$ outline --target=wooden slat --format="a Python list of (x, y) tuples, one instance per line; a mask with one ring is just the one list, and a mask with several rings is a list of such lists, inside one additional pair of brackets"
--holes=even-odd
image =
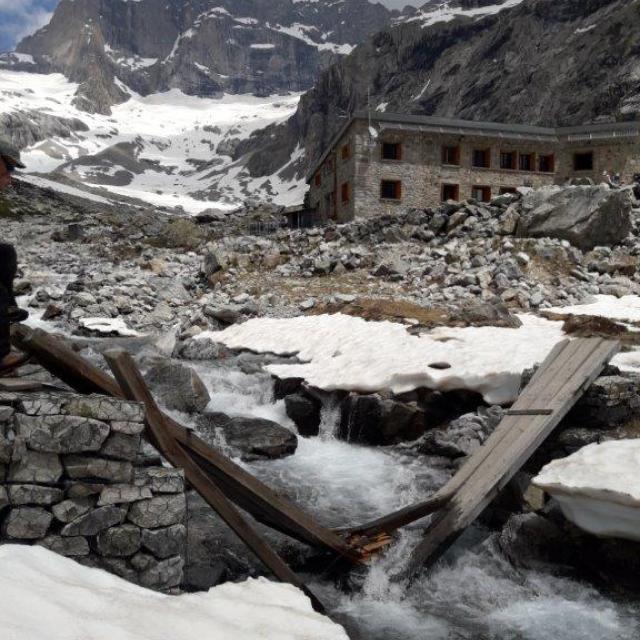
[(311, 599), (316, 610), (324, 612), (324, 607), (317, 598), (243, 517), (217, 486), (191, 458), (186, 449), (177, 440), (172, 437), (165, 423), (165, 417), (156, 404), (131, 356), (122, 350), (106, 352), (104, 356), (110, 366), (126, 397), (144, 404), (147, 424), (165, 456), (171, 464), (184, 470), (187, 479), (203, 498), (274, 575), (282, 581), (292, 584), (304, 591)]
[(525, 398), (525, 404), (537, 397), (538, 406), (548, 406), (554, 413), (550, 416), (513, 416), (505, 418), (496, 430), (497, 436), (491, 445), (488, 440), (482, 448), (488, 450), (488, 455), (483, 457), (481, 465), (475, 467), (460, 486), (454, 498), (427, 530), (423, 542), (414, 550), (406, 573), (413, 573), (426, 563), (432, 564), (448, 547), (478, 516), (506, 485), (568, 412), (585, 390), (590, 386), (619, 347), (617, 343), (596, 339), (574, 340), (558, 354), (554, 354), (556, 361), (548, 364), (543, 375), (538, 376)]
[[(307, 544), (331, 550), (354, 562), (359, 561), (360, 554), (333, 531), (323, 526), (296, 505), (286, 500), (241, 467), (204, 442), (192, 431), (179, 424), (168, 416), (164, 415), (164, 428), (185, 447), (195, 454), (199, 465), (233, 501), (263, 523)], [(58, 340), (41, 330), (33, 330), (21, 325), (15, 328), (14, 338), (19, 347), (33, 354), (41, 365), (81, 393), (100, 393), (124, 399), (120, 385), (107, 373), (98, 368)], [(160, 447), (153, 434), (149, 432), (150, 439), (155, 446)]]

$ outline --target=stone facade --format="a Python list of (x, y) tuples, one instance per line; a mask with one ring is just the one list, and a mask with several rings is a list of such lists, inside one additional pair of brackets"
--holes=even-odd
[(162, 467), (158, 454), (145, 448), (141, 441), (144, 424), (144, 411), (141, 405), (100, 396), (81, 396), (59, 393), (16, 394), (2, 393), (0, 397), (0, 543), (38, 544), (90, 566), (102, 568), (143, 586), (162, 591), (174, 590), (182, 583), (186, 540), (186, 504), (183, 471)]
[[(320, 221), (332, 220), (344, 222), (354, 218), (390, 214), (400, 208), (423, 208), (437, 205), (446, 200), (488, 200), (507, 191), (523, 186), (539, 187), (554, 184), (562, 184), (575, 177), (600, 182), (604, 172), (619, 173), (623, 182), (629, 183), (640, 170), (640, 133), (633, 123), (579, 128), (553, 129), (512, 125), (469, 123), (429, 118), (409, 117), (407, 122), (397, 115), (387, 121), (384, 115), (377, 114), (373, 128), (366, 118), (354, 117), (336, 138), (309, 178), (310, 189), (307, 201)], [(396, 160), (385, 158), (385, 147), (395, 147)], [(445, 149), (449, 149), (449, 159), (445, 157)]]

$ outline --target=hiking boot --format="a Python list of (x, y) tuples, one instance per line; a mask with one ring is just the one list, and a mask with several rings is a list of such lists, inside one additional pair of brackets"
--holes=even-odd
[(2, 373), (13, 370), (21, 366), (29, 361), (31, 356), (28, 354), (20, 352), (12, 352), (0, 360), (0, 373)]
[(6, 308), (6, 318), (10, 324), (23, 322), (29, 318), (29, 312), (16, 306), (11, 306)]

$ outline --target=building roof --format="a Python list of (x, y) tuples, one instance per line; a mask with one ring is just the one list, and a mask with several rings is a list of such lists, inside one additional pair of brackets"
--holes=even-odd
[(640, 135), (640, 122), (635, 121), (611, 123), (601, 123), (567, 127), (546, 127), (518, 124), (474, 121), (430, 116), (362, 111), (354, 113), (335, 135), (320, 158), (313, 166), (307, 177), (307, 182), (309, 182), (350, 126), (357, 120), (369, 120), (373, 123), (381, 125), (383, 129), (390, 129), (430, 131), (436, 133), (451, 133), (461, 135), (470, 135), (553, 142), (568, 141), (566, 142), (636, 136)]

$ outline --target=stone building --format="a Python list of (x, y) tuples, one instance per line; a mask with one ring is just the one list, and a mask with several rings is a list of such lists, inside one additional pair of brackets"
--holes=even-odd
[(628, 183), (635, 173), (640, 173), (640, 123), (633, 122), (600, 124), (559, 128), (465, 121), (434, 117), (377, 113), (356, 113), (340, 130), (309, 174), (307, 203), (318, 221), (333, 220), (343, 222), (358, 217), (374, 216), (403, 208), (435, 206), (444, 201), (473, 199), (483, 201), (523, 186), (537, 187), (563, 183), (572, 178), (588, 178), (596, 182), (602, 181), (603, 173), (620, 174), (623, 182)]

